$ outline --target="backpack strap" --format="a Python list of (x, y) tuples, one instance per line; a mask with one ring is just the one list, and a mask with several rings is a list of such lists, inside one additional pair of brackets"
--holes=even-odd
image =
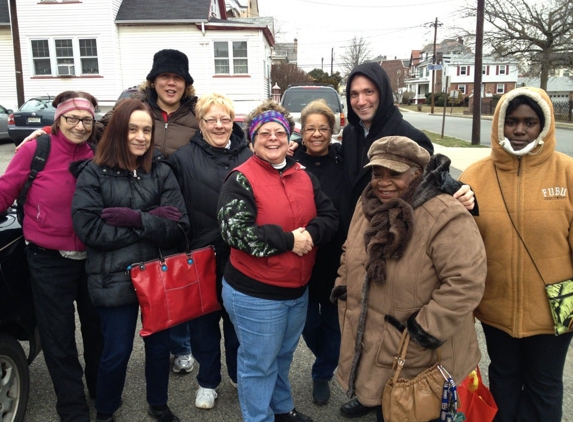
[(36, 141), (37, 144), (35, 154), (32, 160), (28, 177), (21, 190), (17, 199), (17, 218), (20, 224), (23, 225), (24, 211), (24, 207), (27, 197), (27, 193), (38, 173), (44, 169), (47, 160), (50, 152), (51, 140), (49, 135), (43, 135), (38, 137)]

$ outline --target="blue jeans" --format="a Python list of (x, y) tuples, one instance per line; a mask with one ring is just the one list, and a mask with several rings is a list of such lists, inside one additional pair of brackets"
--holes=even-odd
[[(118, 307), (103, 307), (97, 308), (101, 320), (104, 339), (104, 348), (99, 369), (97, 390), (96, 409), (99, 413), (113, 414), (119, 407), (126, 376), (127, 366), (132, 350), (138, 316), (139, 306), (136, 302), (135, 304)], [(169, 330), (164, 330), (157, 333), (144, 337), (145, 353), (145, 373), (148, 404), (158, 406), (166, 404), (168, 399), (169, 363)]]
[(305, 323), (308, 301), (308, 289), (299, 299), (282, 301), (262, 299), (246, 295), (234, 289), (223, 280), (223, 303), (234, 325), (240, 344), (238, 351), (238, 394), (243, 420), (251, 422), (273, 422), (276, 414), (291, 412), (294, 407), (290, 382), (288, 378), (291, 362)]
[(221, 383), (221, 335), (220, 320), (223, 319), (223, 326), (226, 362), (228, 374), (233, 382), (237, 383), (237, 354), (239, 346), (239, 341), (233, 325), (226, 311), (224, 309), (201, 316), (188, 322), (190, 328), (191, 346), (192, 351), (195, 358), (199, 364), (199, 369), (197, 377), (198, 384), (202, 387), (214, 389)]
[(170, 351), (172, 355), (176, 356), (187, 355), (191, 354), (190, 334), (188, 321), (183, 323), (169, 329), (170, 345)]
[(563, 374), (566, 357), (573, 336), (573, 332), (556, 336), (552, 334), (538, 335), (521, 338), (515, 338), (496, 328), (482, 323), (488, 352), (491, 362), (488, 369), (491, 392), (498, 407), (498, 412), (495, 417), (494, 422), (533, 422), (537, 421), (558, 422), (562, 420), (563, 389)]
[(307, 345), (316, 358), (312, 368), (312, 377), (313, 381), (330, 381), (338, 364), (340, 348), (341, 336), (338, 318), (338, 306), (327, 300), (323, 301), (309, 301), (306, 322), (302, 335)]
[[(89, 296), (84, 260), (74, 260), (62, 257), (58, 251), (45, 249), (29, 243), (26, 252), (31, 275), (33, 297), (37, 323), (45, 359), (57, 398), (56, 409), (62, 422), (89, 422), (89, 410), (84, 391), (84, 384), (82, 378), (85, 373), (86, 383), (91, 397), (96, 395), (98, 369), (103, 348), (103, 340), (100, 320)], [(80, 321), (84, 353), (85, 371), (79, 360), (75, 334), (75, 301)]]

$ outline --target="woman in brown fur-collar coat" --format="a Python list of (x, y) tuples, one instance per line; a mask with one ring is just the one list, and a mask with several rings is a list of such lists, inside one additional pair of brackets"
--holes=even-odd
[[(402, 331), (407, 328), (411, 338), (405, 365), (400, 376), (411, 379), (437, 361), (435, 349), (441, 347), (441, 362), (458, 384), (478, 365), (480, 354), (472, 313), (482, 298), (486, 273), (486, 254), (480, 234), (472, 217), (459, 202), (446, 192), (455, 192), (459, 187), (458, 183), (444, 177), (451, 160), (439, 154), (432, 157), (414, 142), (404, 137), (386, 137), (374, 142), (368, 153), (369, 166), (373, 166), (372, 180), (361, 196), (352, 220), (332, 298), (338, 299), (339, 315), (342, 338), (337, 378), (350, 395), (355, 394), (361, 403), (367, 406), (379, 406), (385, 384), (393, 373), (392, 366)], [(382, 410), (378, 407), (378, 421), (383, 421)]]

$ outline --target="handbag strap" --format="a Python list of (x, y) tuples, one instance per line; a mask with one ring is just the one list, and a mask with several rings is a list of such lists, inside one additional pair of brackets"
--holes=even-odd
[[(407, 329), (404, 329), (399, 343), (396, 356), (395, 356), (392, 369), (395, 371), (393, 378), (393, 383), (396, 383), (401, 371), (405, 364), (408, 347), (410, 340), (410, 336)], [(438, 364), (441, 364), (441, 356), (439, 348), (435, 351), (437, 352)]]
[(502, 199), (508, 215), (513, 227), (517, 234), (524, 247), (532, 262), (534, 266), (541, 278), (544, 285), (548, 285), (545, 281), (530, 252), (520, 233), (515, 224), (507, 205), (499, 179), (497, 169), (494, 165), (494, 167), (497, 181)]
[[(189, 241), (186, 233), (182, 226), (178, 223), (177, 225), (179, 228), (183, 233), (186, 247), (185, 252), (186, 254), (190, 254), (191, 250), (190, 249)], [(161, 248), (158, 248), (159, 253), (159, 257), (161, 261), (164, 261), (164, 257), (162, 253)]]

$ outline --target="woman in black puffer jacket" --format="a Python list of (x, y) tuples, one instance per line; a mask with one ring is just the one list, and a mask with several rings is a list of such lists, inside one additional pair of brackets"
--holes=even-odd
[[(168, 164), (153, 159), (153, 120), (149, 107), (138, 100), (129, 99), (122, 102), (117, 108), (99, 144), (94, 160), (80, 166), (76, 190), (72, 204), (72, 217), (76, 234), (87, 246), (87, 258), (88, 288), (93, 302), (100, 316), (105, 343), (99, 370), (96, 404), (98, 422), (114, 422), (113, 414), (119, 407), (138, 316), (138, 303), (127, 268), (131, 264), (158, 258), (158, 247), (166, 255), (175, 253), (177, 244), (182, 238), (189, 225), (184, 202), (177, 181)], [(167, 397), (169, 370), (169, 329), (145, 337), (147, 400), (149, 404), (149, 415), (162, 422), (180, 421), (167, 407)]]
[[(204, 95), (198, 100), (195, 114), (200, 122), (200, 129), (188, 144), (178, 149), (170, 158), (176, 169), (177, 178), (182, 191), (191, 221), (190, 242), (192, 250), (213, 244), (216, 250), (217, 284), (219, 299), (221, 294), (223, 273), (229, 259), (230, 248), (222, 239), (217, 219), (217, 202), (221, 188), (226, 177), (232, 169), (245, 162), (252, 154), (248, 146), (241, 128), (233, 121), (235, 116), (232, 101), (224, 95), (213, 93)], [(216, 389), (221, 381), (221, 337), (220, 320), (223, 319), (223, 327), (227, 373), (235, 386), (237, 381), (237, 352), (239, 344), (234, 328), (226, 311), (222, 309), (189, 321), (191, 347), (194, 356), (200, 364), (197, 380), (199, 385), (195, 401), (195, 407), (206, 409), (212, 408), (217, 396)]]

